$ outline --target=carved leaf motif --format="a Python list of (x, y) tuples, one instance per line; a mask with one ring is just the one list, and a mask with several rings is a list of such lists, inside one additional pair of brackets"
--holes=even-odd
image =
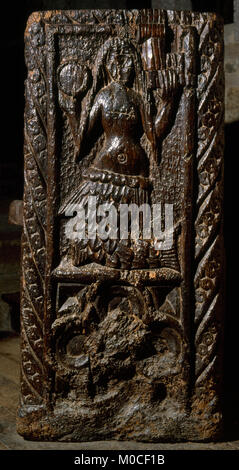
[(43, 399), (43, 349), (44, 283), (46, 252), (46, 192), (47, 176), (46, 169), (47, 165), (46, 158), (46, 91), (44, 72), (42, 65), (43, 56), (38, 55), (38, 48), (44, 46), (44, 33), (39, 23), (34, 23), (30, 30), (30, 36), (26, 48), (26, 57), (29, 73), (25, 88), (26, 103), (25, 112), (25, 132), (24, 205), (24, 217), (22, 243), (22, 281), (23, 285), (21, 306), (22, 312), (21, 318), (22, 332), (22, 358), (21, 381), (22, 399), (24, 404), (40, 404)]
[[(222, 207), (223, 147), (218, 143), (222, 141), (223, 105), (223, 73), (222, 64), (218, 62), (223, 48), (219, 39), (221, 32), (217, 25), (205, 24), (201, 32), (199, 49), (201, 56), (201, 72), (199, 76), (198, 97), (199, 120), (198, 125), (198, 135), (199, 139), (197, 156), (199, 187), (195, 225), (196, 236), (195, 251), (196, 268), (194, 281), (196, 304), (195, 319), (196, 377), (196, 387), (205, 387), (205, 394), (208, 393), (208, 385), (211, 381), (212, 375), (220, 374), (221, 359), (219, 346), (222, 340), (221, 322), (222, 318), (223, 263), (222, 226)], [(216, 385), (210, 392), (210, 400), (217, 395), (216, 387), (221, 385), (219, 379)], [(218, 43), (214, 41), (217, 34)]]

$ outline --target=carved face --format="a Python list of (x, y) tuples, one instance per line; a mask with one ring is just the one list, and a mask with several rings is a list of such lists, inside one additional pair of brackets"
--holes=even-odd
[(106, 69), (109, 75), (112, 80), (122, 82), (126, 84), (132, 79), (134, 71), (134, 65), (132, 55), (127, 51), (122, 50), (118, 52), (115, 51), (111, 52), (108, 58), (106, 65)]

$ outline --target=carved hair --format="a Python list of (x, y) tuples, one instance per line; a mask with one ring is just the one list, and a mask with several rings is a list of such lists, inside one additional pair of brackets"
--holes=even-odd
[(144, 92), (145, 85), (143, 76), (142, 71), (142, 67), (141, 56), (132, 42), (127, 39), (121, 39), (117, 37), (115, 38), (111, 38), (106, 41), (100, 49), (97, 55), (96, 60), (95, 68), (93, 76), (93, 87), (97, 93), (98, 81), (101, 78), (105, 87), (108, 83), (108, 77), (105, 68), (107, 63), (109, 59), (109, 55), (112, 51), (116, 53), (119, 53), (123, 51), (131, 55), (133, 59), (134, 67), (134, 80), (133, 87), (136, 91), (140, 92)]
[(81, 132), (79, 143), (76, 155), (79, 155), (80, 147), (85, 135), (88, 126), (89, 114), (94, 102), (95, 97), (102, 87), (109, 85), (109, 78), (106, 69), (106, 64), (109, 59), (109, 55), (113, 50), (116, 53), (126, 51), (132, 55), (134, 67), (134, 74), (133, 87), (136, 92), (140, 93), (144, 101), (147, 102), (147, 91), (142, 64), (140, 52), (136, 48), (130, 40), (116, 37), (114, 38), (109, 38), (100, 48), (96, 57), (94, 68), (92, 73), (93, 77), (93, 83), (91, 89), (88, 93), (85, 105), (85, 112), (82, 117), (80, 126)]

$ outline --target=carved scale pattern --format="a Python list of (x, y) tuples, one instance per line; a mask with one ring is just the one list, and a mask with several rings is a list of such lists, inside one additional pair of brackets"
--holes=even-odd
[(195, 316), (195, 344), (196, 362), (195, 366), (196, 392), (198, 387), (202, 391), (205, 387), (205, 393), (208, 397), (207, 401), (214, 403), (216, 391), (210, 387), (212, 373), (219, 372), (220, 360), (218, 353), (218, 346), (221, 339), (220, 315), (222, 299), (222, 287), (221, 283), (223, 254), (222, 239), (222, 182), (223, 170), (222, 166), (223, 146), (218, 143), (222, 142), (223, 124), (223, 97), (224, 89), (222, 65), (220, 59), (222, 52), (222, 44), (220, 39), (223, 35), (219, 25), (213, 24), (209, 25), (204, 23), (200, 35), (199, 49), (201, 58), (201, 72), (198, 85), (198, 148), (197, 157), (198, 183), (199, 187), (196, 208), (195, 233), (196, 238), (195, 249), (195, 275), (194, 280), (196, 305)]
[(44, 34), (43, 29), (39, 23), (34, 23), (30, 28), (26, 43), (26, 63), (29, 71), (25, 86), (26, 104), (25, 111), (24, 148), (25, 160), (24, 177), (25, 181), (24, 198), (24, 223), (22, 239), (22, 284), (23, 284), (21, 305), (22, 315), (22, 356), (21, 387), (23, 404), (38, 404), (42, 402), (43, 394), (43, 323), (44, 301), (44, 281), (46, 250), (45, 246), (46, 218), (46, 161), (47, 157), (46, 150), (46, 88), (44, 76)]

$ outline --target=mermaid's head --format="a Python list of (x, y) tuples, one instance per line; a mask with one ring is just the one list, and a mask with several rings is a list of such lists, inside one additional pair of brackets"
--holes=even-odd
[(132, 45), (129, 41), (117, 38), (111, 39), (111, 46), (108, 51), (105, 58), (105, 67), (108, 75), (111, 80), (121, 82), (127, 85), (134, 78), (135, 72), (135, 64), (134, 66), (135, 58), (135, 52)]

